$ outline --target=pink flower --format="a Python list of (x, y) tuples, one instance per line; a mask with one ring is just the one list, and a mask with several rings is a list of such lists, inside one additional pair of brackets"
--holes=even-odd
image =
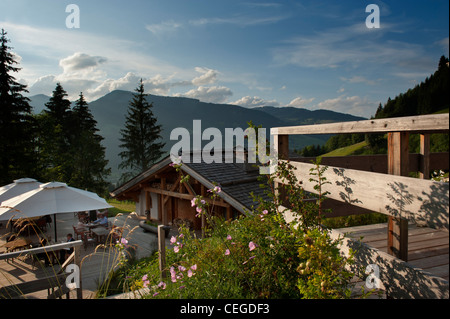
[(215, 193), (219, 193), (221, 192), (221, 188), (220, 186), (216, 186), (212, 189), (209, 189), (208, 192)]
[(230, 250), (228, 249), (227, 248), (225, 252), (225, 256), (231, 255), (230, 254)]
[(172, 236), (170, 240), (171, 245), (172, 244), (175, 244), (177, 240), (175, 236)]
[(191, 205), (192, 207), (196, 206), (196, 198), (194, 197), (191, 201)]
[(175, 246), (174, 248), (174, 252), (177, 253), (179, 252), (179, 246)]
[(229, 235), (227, 235), (227, 240), (231, 240), (233, 238)]
[(142, 277), (142, 281), (147, 281), (148, 279), (148, 275), (147, 274)]
[(192, 277), (193, 273), (191, 269), (189, 269), (187, 273), (189, 278)]
[(252, 240), (249, 244), (249, 251), (250, 251), (254, 250), (257, 246), (256, 245)]
[(186, 268), (182, 266), (178, 266), (179, 271), (185, 271), (186, 269)]
[(268, 213), (268, 211), (267, 210), (263, 210), (262, 213), (262, 214), (267, 215)]
[(158, 287), (163, 289), (163, 291), (166, 287), (166, 284), (165, 283), (161, 281), (158, 285)]
[(190, 267), (190, 268), (195, 271), (196, 269), (197, 271), (197, 264), (194, 265)]

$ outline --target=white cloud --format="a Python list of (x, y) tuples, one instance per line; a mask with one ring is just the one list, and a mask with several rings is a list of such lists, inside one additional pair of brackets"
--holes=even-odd
[(275, 100), (265, 100), (257, 96), (253, 96), (253, 97), (249, 96), (245, 96), (240, 99), (234, 102), (231, 102), (231, 104), (238, 105), (244, 107), (250, 108), (268, 106), (277, 106), (281, 105)]
[(388, 32), (398, 32), (399, 27), (383, 23), (381, 28), (374, 33), (372, 29), (367, 29), (363, 23), (360, 24), (325, 30), (312, 34), (289, 39), (283, 45), (272, 50), (273, 58), (278, 65), (293, 65), (310, 68), (334, 68), (346, 66), (353, 67), (367, 67), (371, 65), (379, 67), (383, 65), (397, 66), (403, 68), (411, 68), (412, 64), (416, 68), (428, 69), (433, 62), (427, 58), (422, 58), (427, 55), (422, 45), (384, 39), (384, 34)]
[(447, 37), (443, 39), (437, 43), (437, 44), (441, 46), (444, 51), (446, 56), (448, 56), (449, 48), (449, 37)]
[(189, 21), (190, 24), (195, 26), (214, 25), (219, 25), (224, 24), (233, 25), (241, 27), (255, 26), (259, 25), (263, 25), (276, 23), (283, 20), (287, 18), (287, 16), (277, 16), (255, 17), (248, 16), (242, 15), (226, 18), (202, 18), (194, 20)]
[(302, 98), (302, 97), (298, 97), (294, 99), (286, 106), (293, 107), (302, 108), (307, 107), (305, 106), (315, 100), (315, 98), (305, 99)]
[(343, 77), (339, 78), (343, 81), (354, 84), (359, 83), (364, 83), (370, 85), (375, 85), (376, 83), (376, 81), (369, 79), (366, 78), (362, 76), (354, 76), (350, 78)]
[(215, 83), (217, 80), (218, 71), (211, 69), (199, 67), (195, 67), (195, 71), (203, 74), (197, 77), (196, 77), (192, 80), (192, 84), (198, 86), (210, 84)]
[(72, 55), (60, 60), (59, 65), (63, 68), (65, 72), (77, 71), (85, 69), (90, 69), (94, 68), (107, 61), (107, 57), (95, 56), (91, 56), (87, 54), (79, 52), (77, 52)]
[(364, 98), (357, 96), (348, 96), (343, 95), (332, 99), (328, 99), (317, 104), (313, 109), (323, 109), (355, 115), (369, 118), (371, 116), (375, 114), (378, 104), (377, 102), (369, 101), (369, 99), (365, 97)]
[(182, 26), (181, 24), (176, 22), (172, 20), (171, 20), (156, 24), (146, 25), (146, 29), (156, 35), (166, 34), (170, 32), (173, 32)]
[(217, 86), (209, 87), (201, 86), (191, 90), (185, 93), (178, 93), (173, 96), (181, 96), (185, 97), (194, 98), (204, 102), (215, 103), (225, 103), (230, 96), (232, 96), (232, 92), (229, 88), (222, 86)]

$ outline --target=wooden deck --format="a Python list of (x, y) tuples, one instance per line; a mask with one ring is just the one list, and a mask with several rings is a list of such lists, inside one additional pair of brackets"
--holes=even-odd
[[(115, 248), (98, 248), (94, 245), (89, 245), (86, 249), (81, 246), (81, 271), (83, 299), (88, 299), (93, 298), (98, 287), (99, 283), (103, 283), (103, 279), (118, 262), (117, 251)], [(30, 258), (23, 256), (10, 261), (0, 260), (0, 287), (8, 286), (31, 281), (55, 275), (62, 268), (59, 264), (47, 267), (39, 264), (33, 265)], [(113, 223), (119, 226), (125, 226), (124, 237), (128, 240), (130, 245), (136, 246), (136, 258), (140, 258), (151, 255), (157, 248), (157, 239), (155, 235), (150, 233), (144, 233), (141, 228), (136, 227), (139, 221), (124, 215), (118, 218), (109, 218)], [(57, 220), (57, 228), (59, 240), (63, 239), (67, 233), (73, 233), (72, 225), (76, 225), (77, 221), (73, 214), (59, 214)], [(46, 290), (25, 295), (24, 298), (33, 299), (47, 299), (49, 292)], [(3, 223), (3, 227), (0, 227), (0, 254), (5, 252), (5, 248), (1, 248), (5, 242), (6, 235), (9, 231)], [(50, 227), (47, 231), (47, 235), (53, 235), (54, 230)], [(70, 298), (75, 299), (76, 295), (75, 290), (70, 293)], [(170, 244), (168, 238), (166, 245)]]
[[(413, 224), (408, 224), (408, 259), (407, 263), (448, 281), (449, 279), (449, 233), (446, 231), (437, 230), (426, 227), (418, 227)], [(347, 233), (348, 237), (355, 239), (359, 239), (370, 246), (376, 248), (381, 251), (387, 253), (387, 223), (382, 224), (378, 224), (345, 228), (338, 229), (340, 232)]]

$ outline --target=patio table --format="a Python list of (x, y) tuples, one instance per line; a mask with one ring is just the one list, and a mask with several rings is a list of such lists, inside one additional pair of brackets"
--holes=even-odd
[(92, 232), (96, 238), (97, 243), (101, 242), (105, 242), (106, 240), (106, 238), (110, 231), (108, 229), (101, 227), (97, 227), (99, 228), (92, 229)]

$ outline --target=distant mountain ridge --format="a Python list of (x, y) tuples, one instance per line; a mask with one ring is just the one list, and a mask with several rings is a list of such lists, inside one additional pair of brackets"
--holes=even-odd
[[(165, 149), (167, 153), (176, 141), (170, 141), (170, 133), (174, 128), (182, 127), (192, 132), (193, 120), (201, 120), (202, 130), (211, 127), (218, 128), (224, 134), (225, 128), (246, 128), (249, 121), (266, 128), (268, 135), (270, 128), (274, 127), (346, 121), (357, 121), (365, 118), (326, 110), (319, 110), (313, 111), (288, 107), (283, 108), (269, 106), (251, 109), (235, 105), (207, 103), (192, 98), (148, 95), (147, 100), (153, 104), (153, 113), (163, 128), (162, 137), (166, 144)], [(106, 157), (112, 170), (111, 181), (116, 182), (121, 175), (117, 167), (120, 162), (119, 154), (120, 150), (119, 146), (120, 131), (124, 125), (129, 103), (134, 93), (129, 91), (115, 90), (96, 100), (89, 103), (91, 111), (98, 124), (99, 133), (106, 139), (102, 142), (106, 148)], [(290, 138), (290, 147), (298, 149), (308, 145), (325, 143), (330, 136), (294, 136)], [(40, 113), (44, 108), (50, 97), (41, 94), (30, 97), (34, 113)]]

